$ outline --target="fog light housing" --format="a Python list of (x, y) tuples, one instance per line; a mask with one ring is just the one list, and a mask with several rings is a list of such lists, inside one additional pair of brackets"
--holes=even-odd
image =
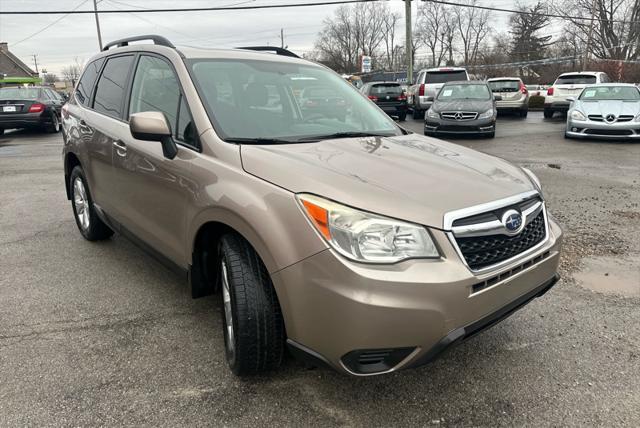
[(405, 347), (403, 348), (369, 349), (357, 350), (352, 351), (344, 355), (341, 359), (344, 366), (353, 373), (358, 374), (373, 374), (385, 372), (394, 368), (409, 356), (416, 348), (414, 347)]

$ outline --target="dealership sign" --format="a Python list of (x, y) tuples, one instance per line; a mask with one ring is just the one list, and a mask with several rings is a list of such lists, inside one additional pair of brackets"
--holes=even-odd
[(361, 55), (361, 72), (365, 72), (365, 73), (373, 71), (372, 70), (372, 60), (370, 56), (367, 56), (363, 55), (362, 57)]

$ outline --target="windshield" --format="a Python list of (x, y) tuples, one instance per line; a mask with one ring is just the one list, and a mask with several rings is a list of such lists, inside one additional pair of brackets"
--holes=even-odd
[(445, 101), (464, 99), (479, 100), (487, 100), (491, 99), (491, 95), (486, 85), (482, 84), (448, 84), (443, 87), (439, 93), (437, 99)]
[(318, 66), (294, 63), (253, 60), (232, 60), (193, 59), (189, 62), (197, 89), (218, 134), (225, 140), (239, 142), (271, 143), (293, 142), (334, 137), (338, 134), (346, 135), (402, 135), (401, 131), (389, 117), (379, 110), (352, 85), (336, 74)]
[(636, 87), (620, 86), (608, 86), (604, 87), (590, 87), (585, 89), (578, 99), (587, 101), (610, 100), (614, 100), (635, 101), (640, 100), (640, 92)]
[(565, 76), (561, 76), (556, 80), (555, 85), (560, 85), (581, 84), (596, 84), (596, 77), (591, 75), (567, 75)]
[(444, 83), (454, 81), (464, 81), (468, 80), (467, 74), (464, 70), (456, 71), (430, 71), (426, 73), (425, 84)]
[(509, 81), (505, 80), (503, 81), (492, 81), (488, 82), (489, 86), (493, 92), (517, 92), (520, 87), (520, 82), (516, 80), (511, 80)]
[(390, 84), (377, 84), (373, 85), (370, 89), (370, 94), (378, 96), (389, 95), (402, 95), (403, 89), (400, 84), (388, 83)]
[(12, 87), (0, 89), (0, 100), (29, 100), (38, 99), (39, 95), (39, 88)]

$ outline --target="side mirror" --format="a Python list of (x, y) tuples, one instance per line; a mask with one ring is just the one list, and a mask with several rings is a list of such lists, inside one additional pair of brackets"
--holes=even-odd
[(155, 111), (135, 113), (130, 116), (129, 123), (130, 132), (135, 139), (150, 141), (158, 141), (162, 144), (163, 154), (166, 158), (171, 159), (175, 158), (177, 151), (177, 147), (172, 137), (171, 128), (163, 112)]
[(500, 95), (494, 95), (494, 100), (496, 101), (500, 101), (502, 100), (502, 96)]
[(577, 99), (574, 97), (569, 97), (565, 99), (570, 102), (573, 102)]

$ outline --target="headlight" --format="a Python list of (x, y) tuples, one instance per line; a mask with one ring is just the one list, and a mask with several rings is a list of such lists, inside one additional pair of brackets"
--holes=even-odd
[(439, 114), (431, 108), (428, 110), (427, 111), (427, 117), (431, 118), (435, 118), (435, 119), (439, 118)]
[(576, 120), (580, 120), (582, 121), (586, 120), (586, 119), (585, 115), (581, 112), (577, 110), (573, 110), (570, 115), (571, 118)]
[(536, 189), (540, 194), (542, 197), (542, 190), (541, 183), (538, 177), (530, 170), (528, 168), (522, 167), (522, 169), (528, 176), (532, 182), (532, 183)]
[(301, 194), (296, 196), (301, 203), (304, 211), (318, 231), (336, 251), (348, 258), (359, 262), (380, 263), (393, 263), (410, 258), (436, 258), (440, 256), (428, 231), (422, 226), (361, 211), (310, 194)]
[(490, 109), (479, 115), (479, 119), (484, 119), (493, 117), (494, 112), (493, 108), (490, 108)]

